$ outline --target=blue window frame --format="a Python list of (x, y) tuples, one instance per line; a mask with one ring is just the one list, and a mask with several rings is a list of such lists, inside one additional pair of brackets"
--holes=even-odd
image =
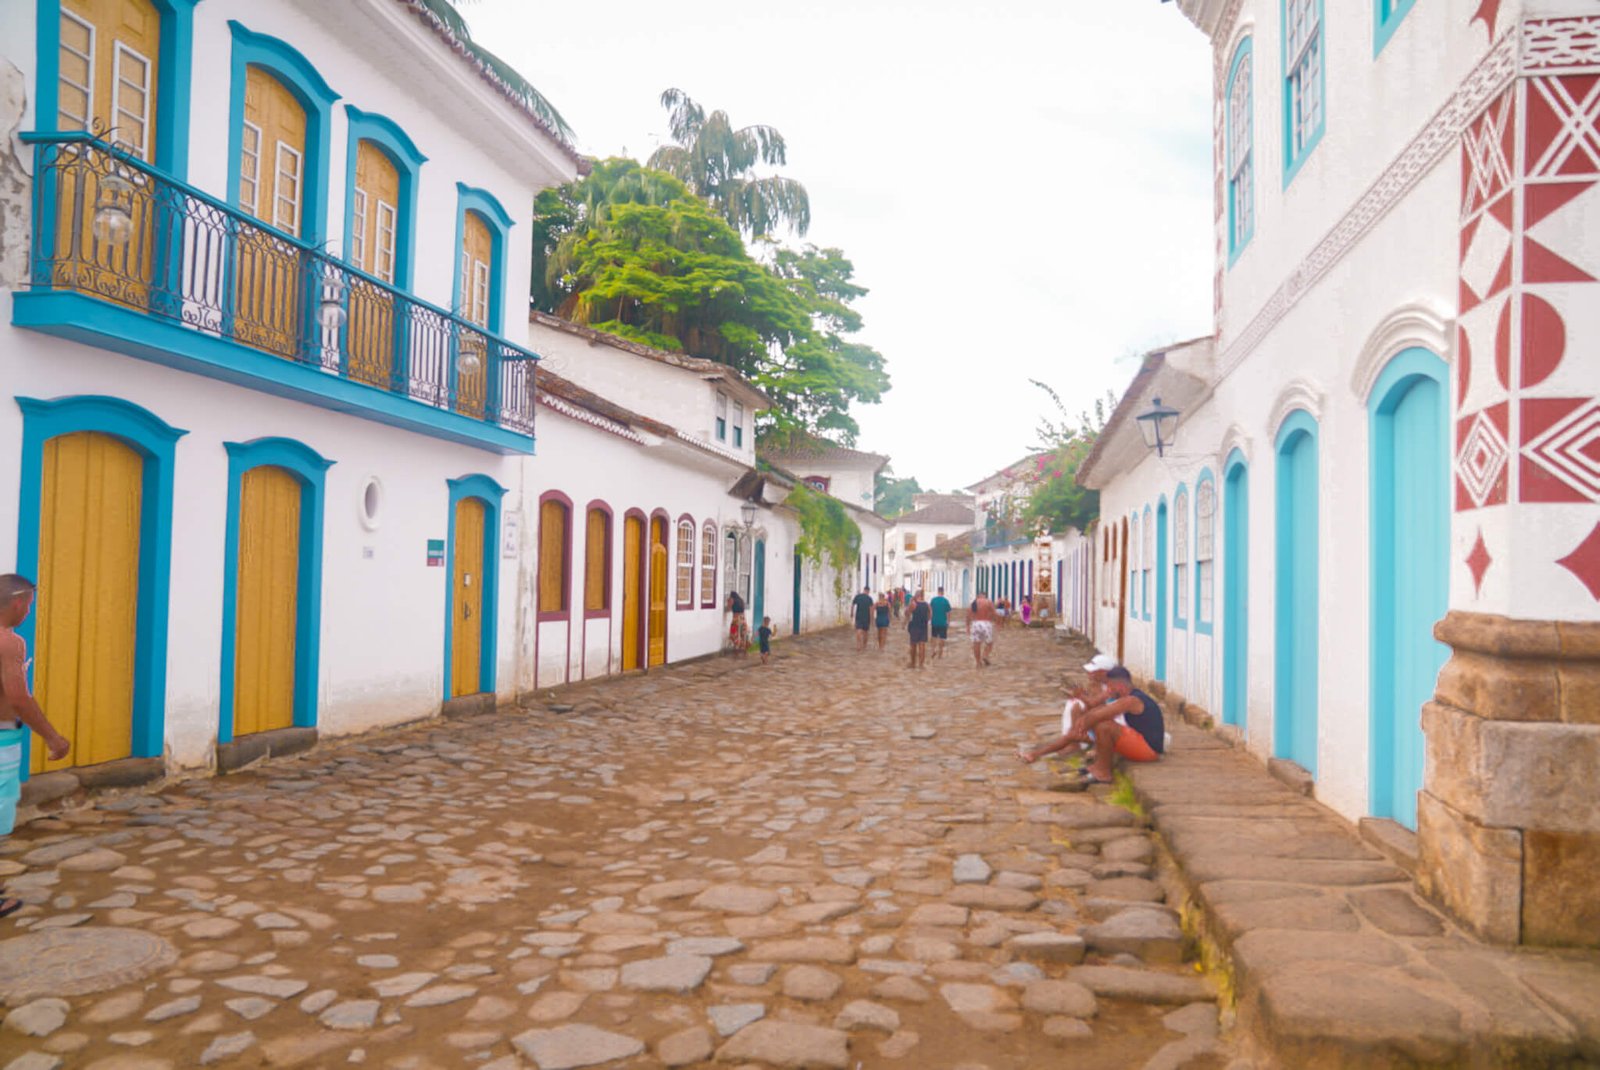
[[(193, 11), (198, 0), (152, 0), (161, 20), (154, 115), (156, 139), (150, 159), (154, 166), (181, 180), (187, 178), (193, 46)], [(37, 72), (34, 107), (34, 129), (45, 134), (61, 131), (59, 124), (60, 50), (61, 0), (38, 0), (36, 11)]]
[(1325, 29), (1322, 0), (1281, 0), (1283, 34), (1284, 166), (1283, 185), (1287, 188), (1321, 138), (1325, 128)]
[(1189, 610), (1188, 605), (1191, 588), (1190, 543), (1190, 502), (1188, 488), (1180, 482), (1175, 493), (1173, 504), (1172, 537), (1173, 621), (1175, 628), (1187, 629)]
[(1374, 0), (1374, 57), (1380, 54), (1385, 46), (1396, 31), (1399, 25), (1414, 4), (1415, 0)]
[(301, 484), (301, 498), (297, 577), (293, 701), (293, 724), (298, 727), (316, 727), (317, 721), (323, 547), (325, 470), (333, 463), (302, 443), (286, 438), (263, 438), (244, 443), (224, 442), (229, 460), (229, 474), (226, 522), (218, 744), (233, 741), (237, 654), (237, 612), (241, 494), (243, 478), (248, 471), (265, 465), (287, 470)]
[(458, 182), (458, 208), (456, 238), (453, 246), (455, 267), (452, 291), (452, 305), (461, 315), (470, 317), (470, 309), (462, 308), (462, 249), (468, 212), (475, 212), (488, 226), (493, 244), (488, 303), (488, 331), (497, 334), (502, 333), (504, 310), (503, 294), (505, 281), (506, 252), (513, 219), (497, 199), (487, 191)]
[(1253, 236), (1254, 218), (1253, 89), (1253, 38), (1247, 36), (1236, 48), (1227, 79), (1224, 106), (1228, 231), (1228, 263), (1230, 268)]
[(1152, 620), (1151, 602), (1152, 574), (1156, 557), (1155, 548), (1155, 533), (1153, 525), (1153, 513), (1148, 504), (1144, 509), (1140, 533), (1142, 541), (1140, 546), (1138, 559), (1141, 567), (1141, 592), (1142, 616), (1145, 621)]
[(339, 97), (300, 52), (279, 39), (250, 31), (237, 21), (229, 20), (233, 43), (229, 117), (228, 204), (240, 207), (240, 173), (245, 112), (247, 68), (254, 66), (269, 72), (294, 96), (306, 113), (306, 155), (302, 201), (303, 220), (299, 237), (312, 246), (321, 243), (327, 235), (332, 106)]
[[(363, 111), (346, 103), (349, 128), (348, 133), (345, 223), (345, 258), (353, 263), (356, 257), (355, 218), (355, 186), (359, 145), (365, 140), (379, 149), (395, 167), (399, 178), (399, 204), (395, 206), (397, 217), (393, 286), (405, 291), (411, 291), (415, 248), (415, 224), (419, 170), (426, 159), (398, 124), (384, 116)], [(368, 274), (379, 274), (368, 265)]]

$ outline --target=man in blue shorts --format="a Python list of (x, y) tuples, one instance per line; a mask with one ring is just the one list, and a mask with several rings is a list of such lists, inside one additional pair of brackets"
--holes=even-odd
[(929, 604), (931, 612), (932, 657), (936, 659), (942, 657), (948, 635), (949, 617), (952, 605), (945, 596), (943, 586), (936, 589), (936, 595)]

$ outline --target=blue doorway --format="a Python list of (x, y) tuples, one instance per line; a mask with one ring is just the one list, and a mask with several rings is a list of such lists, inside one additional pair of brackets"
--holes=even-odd
[(802, 559), (797, 550), (793, 555), (793, 594), (792, 617), (792, 635), (799, 635), (801, 628)]
[(765, 614), (765, 543), (763, 539), (757, 538), (754, 544), (752, 611), (751, 621), (752, 631), (760, 626)]
[(1155, 679), (1165, 681), (1167, 673), (1166, 663), (1168, 608), (1167, 600), (1168, 582), (1168, 507), (1163, 497), (1159, 502), (1156, 514), (1156, 593), (1155, 632)]
[(1249, 514), (1248, 469), (1241, 452), (1235, 449), (1226, 462), (1224, 478), (1223, 555), (1223, 723), (1242, 726), (1246, 724), (1248, 673), (1248, 518)]
[(1291, 414), (1280, 429), (1277, 441), (1275, 673), (1274, 702), (1274, 756), (1297, 762), (1314, 777), (1317, 771), (1319, 618), (1318, 515), (1318, 450), (1316, 421), (1302, 409)]
[(1372, 520), (1370, 809), (1373, 815), (1390, 818), (1409, 828), (1416, 828), (1416, 801), (1423, 779), (1424, 739), (1420, 721), (1421, 706), (1431, 699), (1449, 648), (1433, 638), (1432, 628), (1448, 609), (1450, 447), (1448, 443), (1446, 364), (1431, 352), (1415, 347), (1398, 354), (1383, 370), (1369, 400), (1372, 464), (1370, 475)]

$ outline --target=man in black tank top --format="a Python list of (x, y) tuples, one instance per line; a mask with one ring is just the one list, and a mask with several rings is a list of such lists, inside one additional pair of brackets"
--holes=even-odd
[(1165, 739), (1164, 718), (1160, 706), (1147, 694), (1133, 687), (1130, 672), (1120, 665), (1106, 671), (1106, 687), (1111, 700), (1091, 710), (1066, 737), (1074, 741), (1091, 737), (1095, 740), (1095, 760), (1086, 775), (1092, 782), (1111, 783), (1113, 755), (1121, 755), (1125, 760), (1141, 762), (1156, 761), (1164, 751)]

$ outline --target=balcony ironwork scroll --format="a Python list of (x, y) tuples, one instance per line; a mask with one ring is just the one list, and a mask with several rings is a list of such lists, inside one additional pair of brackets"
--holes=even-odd
[[(426, 302), (156, 169), (117, 146), (88, 133), (27, 135), (35, 150), (33, 290), (77, 292), (428, 405), (530, 435), (534, 429), (536, 353), (497, 336), (459, 314)], [(330, 303), (344, 314), (328, 315)]]

